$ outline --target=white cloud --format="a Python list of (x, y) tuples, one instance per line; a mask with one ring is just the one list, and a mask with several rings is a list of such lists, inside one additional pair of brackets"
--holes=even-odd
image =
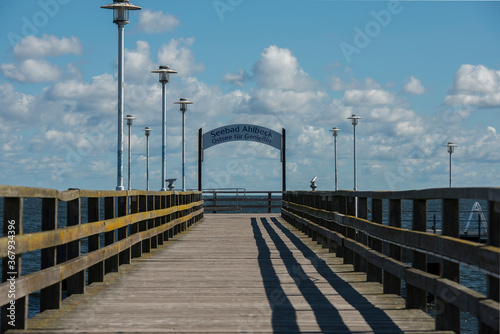
[(249, 74), (245, 71), (241, 69), (239, 69), (237, 73), (228, 73), (223, 77), (223, 81), (231, 84), (235, 86), (242, 87), (244, 86), (244, 82), (249, 81), (251, 78)]
[(496, 70), (490, 69), (482, 65), (476, 65), (465, 64), (460, 66), (459, 70), (456, 72), (453, 85), (449, 93), (444, 100), (444, 104), (453, 106), (460, 105), (473, 105), (482, 108), (495, 108), (500, 107), (500, 71)]
[(44, 34), (41, 39), (35, 36), (28, 36), (22, 39), (21, 42), (15, 45), (13, 50), (16, 57), (23, 59), (34, 59), (72, 54), (78, 55), (82, 53), (82, 46), (79, 39), (73, 36), (68, 38), (64, 37), (60, 38), (56, 36)]
[[(136, 50), (131, 50), (127, 49), (125, 52), (125, 56), (126, 80), (129, 84), (135, 82), (141, 84), (146, 81), (149, 77), (154, 75), (150, 73), (156, 67), (151, 59), (150, 45), (145, 41), (136, 41)], [(156, 73), (153, 77), (157, 77)]]
[(137, 27), (138, 30), (148, 33), (161, 33), (167, 31), (173, 31), (181, 22), (173, 15), (169, 14), (165, 14), (161, 11), (154, 12), (149, 9), (144, 10), (140, 11), (139, 20)]
[(411, 75), (410, 81), (404, 86), (403, 91), (406, 93), (416, 95), (424, 94), (425, 90), (420, 80), (412, 76)]
[(394, 95), (390, 92), (380, 89), (367, 89), (363, 90), (357, 89), (353, 89), (351, 90), (346, 90), (344, 94), (343, 100), (346, 105), (361, 106), (389, 105), (393, 104), (395, 101)]
[(15, 91), (14, 86), (9, 83), (6, 84), (0, 85), (0, 117), (5, 118), (1, 125), (5, 125), (7, 121), (26, 121), (32, 116), (31, 113), (34, 107), (35, 97), (28, 95)]
[(53, 82), (59, 80), (63, 72), (57, 65), (55, 65), (43, 60), (28, 59), (21, 62), (19, 66), (9, 63), (4, 63), (0, 65), (0, 70), (5, 77), (12, 80), (20, 82), (40, 83), (41, 82)]
[(158, 60), (161, 65), (168, 65), (171, 69), (176, 71), (181, 75), (185, 77), (203, 71), (205, 67), (202, 63), (196, 63), (195, 57), (190, 48), (194, 42), (194, 38), (181, 38), (179, 39), (172, 39), (169, 43), (162, 46), (162, 47), (158, 52)]
[(256, 62), (253, 68), (253, 71), (257, 80), (261, 87), (266, 88), (289, 90), (306, 90), (314, 88), (316, 86), (316, 82), (306, 73), (299, 66), (297, 59), (288, 48), (280, 48), (275, 45), (271, 45), (262, 52), (260, 60)]

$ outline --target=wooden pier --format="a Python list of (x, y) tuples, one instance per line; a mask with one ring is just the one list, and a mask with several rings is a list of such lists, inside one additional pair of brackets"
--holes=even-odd
[(434, 333), (434, 320), (420, 310), (405, 309), (405, 299), (393, 294), (383, 294), (382, 285), (366, 281), (366, 274), (353, 271), (353, 265), (348, 265), (294, 229), (275, 214), (206, 214), (203, 220), (159, 249), (144, 257), (132, 260), (132, 264), (124, 267), (101, 283), (92, 284), (85, 295), (73, 295), (64, 301), (61, 310), (47, 311), (29, 320), (26, 333), (68, 333), (89, 332), (112, 333), (142, 332), (187, 333), (233, 333), (244, 332), (267, 333), (395, 333), (407, 332)]
[[(2, 260), (2, 282), (0, 286), (1, 330), (10, 333), (142, 333), (150, 332), (201, 333), (460, 333), (460, 314), (464, 311), (477, 318), (477, 332), (483, 334), (499, 333), (500, 223), (500, 188), (433, 189), (397, 192), (283, 192), (281, 213), (243, 214), (204, 214), (202, 192), (96, 191), (74, 189), (62, 192), (46, 189), (0, 186), (0, 195), (3, 199), (3, 235), (0, 239), (0, 256)], [(488, 201), (488, 238), (486, 244), (459, 239), (459, 203), (460, 199), (479, 199)], [(40, 230), (23, 234), (24, 203), (26, 198), (40, 199)], [(442, 212), (442, 235), (426, 233), (427, 200), (440, 200)], [(460, 284), (460, 268), (465, 265), (484, 274), (486, 292), (479, 292)], [(39, 254), (40, 269), (25, 275), (20, 261), (27, 255)], [(412, 202), (411, 227), (404, 230), (402, 223), (402, 200)], [(34, 306), (32, 297), (38, 297), (40, 313), (28, 320), (28, 307)], [(436, 319), (427, 314), (428, 297), (434, 296)], [(438, 262), (438, 271), (432, 271), (427, 265), (430, 258)], [(410, 262), (402, 260), (403, 249), (411, 253)], [(62, 211), (65, 223), (58, 218)], [(389, 215), (384, 222), (385, 207)]]

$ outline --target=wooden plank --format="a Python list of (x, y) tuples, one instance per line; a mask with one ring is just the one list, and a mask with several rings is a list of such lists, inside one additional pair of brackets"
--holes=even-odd
[[(105, 281), (88, 287), (86, 295), (72, 296), (63, 301), (63, 308), (42, 313), (28, 320), (28, 330), (39, 333), (48, 332), (157, 332), (172, 333), (176, 332), (233, 333), (241, 331), (262, 333), (321, 332), (356, 333), (390, 332), (435, 333), (433, 319), (420, 310), (404, 310), (404, 301), (400, 296), (383, 294), (381, 284), (366, 281), (366, 274), (353, 272), (353, 266), (344, 264), (342, 260), (307, 238), (273, 214), (223, 214), (209, 215), (205, 214), (205, 218), (186, 233), (181, 233), (163, 246), (140, 258), (132, 259), (132, 264), (120, 267), (120, 272), (106, 276)], [(167, 223), (157, 228), (168, 228)]]

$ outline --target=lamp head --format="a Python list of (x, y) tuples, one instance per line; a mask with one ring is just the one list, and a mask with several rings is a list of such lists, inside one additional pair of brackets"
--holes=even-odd
[(170, 69), (169, 66), (159, 66), (159, 69), (157, 70), (151, 71), (151, 73), (159, 73), (159, 82), (162, 82), (160, 83), (165, 84), (169, 82), (169, 77), (171, 73), (178, 73), (175, 71)]
[(337, 137), (338, 133), (339, 132), (342, 130), (337, 127), (335, 127), (330, 130), (329, 131), (333, 132), (333, 136), (336, 137)]
[(194, 103), (189, 101), (185, 98), (180, 98), (180, 101), (176, 102), (174, 102), (174, 104), (178, 104), (180, 105), (180, 109), (183, 113), (187, 111), (187, 104), (192, 104)]
[(145, 132), (146, 137), (149, 137), (151, 131), (153, 131), (153, 129), (149, 127), (145, 127), (142, 131), (146, 131)]
[(112, 4), (101, 6), (101, 8), (108, 9), (113, 9), (113, 23), (120, 25), (125, 25), (129, 23), (129, 10), (140, 10), (141, 8), (130, 3), (129, 0), (113, 0)]
[(352, 123), (355, 127), (358, 123), (358, 120), (363, 118), (361, 116), (360, 118), (357, 114), (353, 114), (352, 116), (347, 118), (347, 119), (351, 119), (352, 121)]
[(133, 126), (133, 120), (136, 119), (136, 118), (131, 115), (127, 115), (127, 116), (123, 118), (126, 120), (127, 120), (127, 125), (131, 126), (132, 124)]
[(454, 153), (454, 148), (459, 146), (457, 145), (456, 145), (452, 142), (448, 142), (448, 144), (442, 146), (449, 148), (447, 150), (450, 154)]

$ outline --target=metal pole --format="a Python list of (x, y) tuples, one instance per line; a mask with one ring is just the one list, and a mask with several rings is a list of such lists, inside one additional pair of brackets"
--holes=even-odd
[(124, 104), (123, 100), (124, 86), (123, 87), (124, 79), (124, 24), (118, 24), (118, 91), (118, 131), (117, 154), (117, 185), (116, 190), (124, 190), (123, 181), (123, 124)]
[(452, 154), (451, 149), (449, 155), (450, 155), (449, 160), (449, 186), (451, 189), (452, 185)]
[(185, 111), (182, 111), (182, 190), (185, 191), (185, 118)]
[(159, 191), (166, 191), (165, 185), (166, 175), (166, 143), (167, 139), (166, 126), (166, 83), (162, 83), (162, 175), (161, 190)]
[[(356, 149), (356, 125), (353, 125), (354, 129), (354, 191), (357, 191), (357, 168)], [(355, 200), (355, 214), (356, 218), (358, 216), (357, 197), (356, 195)]]
[(147, 181), (146, 190), (149, 191), (149, 136), (146, 136), (146, 152), (147, 158), (146, 162), (147, 172)]
[(334, 140), (334, 145), (335, 155), (334, 153), (335, 159), (335, 191), (339, 190), (338, 189), (338, 185), (337, 168), (337, 140), (335, 135)]
[(128, 127), (128, 190), (131, 190), (131, 124), (129, 124)]

